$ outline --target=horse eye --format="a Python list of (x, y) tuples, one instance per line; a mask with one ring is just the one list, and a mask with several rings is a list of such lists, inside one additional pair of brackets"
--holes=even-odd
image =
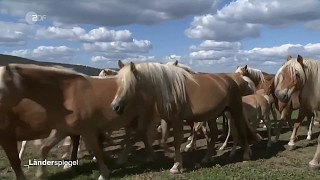
[(295, 75), (297, 76), (295, 77), (300, 78), (300, 75), (298, 74)]

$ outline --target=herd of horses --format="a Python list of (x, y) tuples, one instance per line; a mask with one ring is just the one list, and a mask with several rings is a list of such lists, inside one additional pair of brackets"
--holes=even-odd
[[(199, 73), (184, 65), (178, 63), (178, 61), (165, 64), (153, 63), (130, 64), (126, 65), (119, 61), (119, 71), (103, 70), (98, 76), (93, 77), (60, 67), (49, 67), (34, 65), (10, 64), (0, 67), (0, 144), (5, 152), (18, 180), (24, 180), (26, 177), (21, 167), (22, 150), (19, 157), (17, 141), (24, 141), (22, 147), (26, 146), (26, 141), (46, 138), (41, 147), (41, 160), (45, 160), (50, 150), (67, 136), (71, 137), (73, 145), (71, 159), (76, 161), (80, 137), (95, 157), (100, 169), (100, 179), (106, 179), (110, 178), (110, 172), (104, 161), (102, 142), (109, 140), (112, 132), (124, 127), (126, 131), (126, 139), (130, 139), (133, 129), (143, 142), (148, 155), (152, 158), (156, 158), (149, 132), (158, 129), (161, 133), (161, 146), (166, 150), (170, 150), (166, 144), (170, 127), (172, 128), (174, 140), (174, 163), (169, 173), (183, 173), (183, 162), (180, 148), (183, 141), (183, 127), (185, 122), (192, 127), (192, 132), (185, 150), (190, 151), (196, 147), (197, 134), (199, 130), (205, 131), (207, 142), (206, 154), (202, 161), (209, 162), (215, 153), (215, 146), (218, 135), (217, 118), (223, 116), (228, 123), (228, 134), (226, 140), (220, 150), (226, 146), (229, 136), (233, 137), (233, 144), (231, 155), (234, 155), (238, 145), (243, 148), (243, 161), (250, 160), (252, 153), (250, 146), (262, 139), (256, 129), (261, 122), (267, 127), (268, 140), (267, 147), (272, 146), (271, 135), (271, 124), (270, 115), (277, 120), (276, 109), (282, 114), (277, 126), (275, 142), (279, 139), (280, 134), (284, 121), (291, 125), (290, 117), (293, 110), (299, 109), (299, 115), (293, 126), (293, 132), (288, 145), (294, 147), (298, 129), (303, 119), (307, 117), (310, 123), (307, 139), (311, 139), (312, 126), (317, 117), (317, 112), (320, 107), (320, 61), (302, 58), (299, 54), (296, 59), (288, 55), (287, 60), (278, 71), (275, 76), (247, 66), (237, 68), (235, 73)], [(319, 135), (317, 149), (313, 159), (309, 163), (310, 168), (320, 168), (320, 137)], [(38, 180), (46, 178), (45, 166), (40, 166), (35, 176)], [(126, 147), (130, 147), (130, 141), (124, 140)], [(129, 150), (123, 150), (127, 155)]]

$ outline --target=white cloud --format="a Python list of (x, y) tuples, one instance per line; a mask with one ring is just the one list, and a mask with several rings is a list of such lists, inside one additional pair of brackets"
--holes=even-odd
[(91, 59), (92, 62), (97, 62), (110, 61), (110, 59), (103, 56), (93, 56)]
[(219, 41), (238, 41), (247, 38), (259, 36), (260, 29), (265, 25), (272, 27), (279, 27), (291, 25), (295, 23), (302, 23), (306, 25), (306, 27), (316, 30), (320, 29), (318, 25), (316, 26), (312, 25), (315, 23), (319, 24), (318, 20), (320, 20), (320, 1), (316, 0), (308, 0), (304, 1), (298, 0), (237, 0), (223, 7), (222, 9), (218, 10), (216, 14), (208, 14), (201, 16), (196, 16), (191, 24), (191, 27), (185, 30), (186, 35), (190, 38), (207, 39)]
[(179, 62), (182, 58), (182, 57), (178, 55), (172, 54), (173, 55), (166, 56), (161, 60), (164, 62), (170, 62), (178, 60)]
[(212, 12), (215, 11), (216, 0), (159, 0), (155, 1), (145, 0), (132, 1), (114, 0), (97, 0), (93, 2), (82, 0), (78, 0), (58, 1), (52, 2), (51, 0), (25, 1), (11, 0), (9, 1), (0, 1), (0, 12), (2, 12), (17, 16), (24, 17), (27, 12), (32, 11), (42, 15), (46, 15), (48, 19), (53, 20), (59, 24), (90, 24), (98, 26), (117, 26), (133, 24), (150, 24), (157, 23), (168, 20), (176, 19), (192, 15)]
[[(193, 48), (194, 51), (189, 54), (189, 58), (193, 60), (193, 65), (197, 71), (220, 72), (233, 72), (237, 65), (244, 65), (246, 64), (253, 67), (258, 68), (271, 73), (275, 73), (282, 63), (286, 61), (286, 56), (289, 54), (295, 57), (299, 54), (304, 57), (309, 58), (320, 59), (320, 56), (318, 52), (320, 52), (320, 43), (302, 45), (300, 44), (285, 44), (278, 46), (262, 48), (254, 48), (249, 50), (245, 50), (240, 48), (231, 49), (228, 47), (224, 49), (222, 47), (226, 44), (220, 42), (221, 47), (215, 45), (220, 44), (218, 43), (213, 43), (215, 46), (210, 47), (217, 50), (212, 50), (207, 46), (201, 50), (201, 44), (207, 44), (202, 42), (199, 46), (191, 46), (198, 48)], [(219, 67), (215, 66), (219, 63)]]
[(237, 41), (242, 39), (245, 37), (257, 37), (259, 34), (259, 29), (260, 25), (253, 24), (249, 23), (233, 22), (227, 22), (226, 20), (222, 20), (216, 17), (218, 16), (209, 14), (208, 15), (200, 16), (196, 16), (191, 24), (190, 28), (186, 29), (185, 34), (190, 38), (205, 39), (219, 41)]
[(88, 51), (98, 52), (113, 53), (145, 53), (149, 51), (152, 47), (151, 42), (147, 40), (139, 40), (133, 39), (133, 41), (131, 42), (122, 42), (118, 41), (114, 42), (103, 42), (85, 43), (83, 44), (83, 48)]
[(36, 36), (37, 38), (48, 39), (61, 39), (74, 41), (95, 42), (97, 41), (100, 42), (125, 41), (127, 42), (133, 40), (131, 32), (128, 30), (119, 30), (117, 31), (113, 30), (109, 30), (104, 27), (100, 27), (95, 29), (90, 30), (88, 33), (82, 28), (80, 27), (66, 28), (62, 28), (53, 26), (45, 29), (40, 29), (36, 32)]
[(16, 50), (9, 52), (4, 52), (4, 54), (28, 58), (38, 60), (44, 61), (63, 62), (68, 61), (73, 59), (77, 50), (64, 46), (60, 46), (56, 47), (52, 46), (40, 46), (35, 49), (26, 49)]
[(0, 21), (0, 45), (22, 45), (26, 43), (26, 39), (31, 36), (30, 35), (37, 27), (38, 26), (30, 25), (30, 26), (23, 23), (16, 23)]
[(202, 50), (219, 50), (234, 49), (234, 50), (242, 48), (241, 47), (241, 43), (239, 42), (219, 42), (211, 40), (204, 40), (199, 46), (191, 45), (189, 49), (193, 51)]

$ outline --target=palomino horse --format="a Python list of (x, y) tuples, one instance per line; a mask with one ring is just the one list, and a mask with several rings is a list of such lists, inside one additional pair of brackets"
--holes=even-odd
[(239, 87), (234, 80), (225, 74), (191, 74), (179, 67), (163, 65), (158, 63), (144, 63), (136, 65), (132, 63), (120, 69), (117, 81), (119, 86), (115, 97), (111, 105), (112, 109), (119, 114), (122, 114), (123, 110), (127, 108), (128, 103), (135, 101), (137, 97), (142, 98), (137, 101), (145, 103), (144, 108), (153, 104), (161, 118), (162, 118), (173, 125), (174, 141), (175, 153), (174, 164), (170, 171), (172, 173), (181, 173), (183, 168), (180, 147), (182, 142), (183, 128), (183, 121), (184, 119), (190, 122), (204, 121), (208, 121), (211, 130), (210, 132), (211, 140), (207, 149), (207, 156), (211, 158), (217, 136), (216, 125), (216, 121), (209, 121), (212, 119), (216, 119), (223, 111), (227, 110), (231, 112), (232, 118), (231, 123), (234, 127), (232, 132), (235, 139), (239, 140), (244, 149), (244, 159), (249, 159), (251, 152), (249, 144), (255, 142), (259, 139), (250, 125), (243, 116), (241, 97), (239, 91)]
[[(283, 116), (288, 116), (287, 119), (289, 119), (293, 110), (299, 109), (299, 115), (297, 119), (293, 128), (293, 131), (288, 144), (289, 145), (289, 149), (293, 149), (295, 146), (295, 142), (298, 130), (302, 121), (306, 116), (308, 120), (309, 123), (310, 121), (308, 133), (307, 140), (311, 140), (312, 130), (312, 128), (316, 114), (316, 110), (310, 112), (307, 107), (306, 109), (302, 106), (305, 105), (300, 103), (301, 99), (300, 98), (299, 100), (301, 92), (298, 88), (290, 94), (290, 97), (288, 101), (282, 102), (281, 99), (278, 103), (280, 113), (281, 112), (281, 120), (285, 118), (282, 117)], [(287, 62), (291, 61), (292, 59), (293, 61), (292, 56), (288, 55), (287, 58)], [(278, 130), (278, 132), (281, 128), (281, 121), (280, 122), (280, 126)], [(287, 65), (289, 63), (285, 63), (283, 66)], [(300, 77), (296, 78), (299, 80)]]
[[(244, 76), (249, 78), (254, 82), (256, 89), (256, 90), (263, 89), (264, 89), (267, 84), (270, 84), (270, 79), (271, 81), (274, 77), (274, 76), (262, 71), (258, 69), (252, 68), (245, 65), (244, 67), (238, 66), (235, 72), (238, 73), (242, 74)], [(270, 106), (272, 115), (274, 119), (277, 119), (276, 113), (273, 108), (274, 100), (271, 96), (269, 100), (271, 102)]]
[[(207, 142), (208, 145), (209, 143), (208, 131), (206, 122), (196, 122), (195, 124), (191, 123), (190, 126), (192, 127), (192, 131), (191, 136), (187, 139), (191, 141), (186, 145), (185, 151), (189, 151), (193, 150), (196, 146), (197, 134), (200, 129), (202, 130)], [(241, 95), (247, 95), (255, 93), (255, 86), (251, 79), (244, 76), (239, 76), (239, 74), (228, 74), (230, 77), (234, 79), (239, 86), (240, 87)], [(174, 65), (183, 69), (192, 74), (196, 74), (198, 72), (193, 71), (190, 67), (182, 64), (177, 61), (173, 62), (168, 62), (167, 65)], [(227, 119), (227, 114), (225, 111), (222, 115), (224, 120)], [(230, 123), (228, 123), (229, 125), (228, 131), (227, 138), (228, 139), (230, 135)], [(224, 146), (226, 146), (227, 142), (226, 143), (225, 141)], [(166, 138), (166, 135), (162, 136)], [(223, 147), (219, 149), (223, 149), (225, 147)], [(208, 159), (204, 159), (205, 161)]]
[(270, 117), (271, 112), (269, 103), (266, 97), (263, 96), (259, 94), (254, 94), (252, 95), (244, 96), (242, 97), (244, 113), (246, 117), (253, 125), (254, 129), (258, 129), (257, 128), (261, 119), (263, 120), (267, 127), (268, 139), (267, 147), (270, 148), (272, 143), (271, 138), (271, 122), (269, 117)]
[[(243, 107), (243, 109), (245, 116), (253, 126), (254, 129), (257, 129), (260, 120), (263, 120), (266, 125), (268, 136), (267, 148), (271, 147), (272, 142), (271, 139), (271, 122), (269, 117), (271, 112), (270, 107), (269, 97), (263, 94), (258, 93), (260, 91), (261, 93), (261, 90), (259, 90), (258, 89), (257, 94), (253, 94), (245, 96), (242, 97)], [(223, 150), (227, 145), (228, 140), (230, 135), (230, 130), (231, 132), (230, 125), (228, 129), (228, 134), (223, 144), (219, 149), (219, 150)], [(233, 153), (236, 144), (234, 143), (233, 149)]]
[[(275, 78), (275, 94), (280, 101), (288, 102), (295, 91), (300, 91), (300, 109), (307, 115), (312, 115), (314, 119), (314, 111), (320, 110), (319, 109), (320, 95), (319, 91), (320, 83), (319, 75), (320, 77), (320, 61), (309, 59), (303, 59), (299, 54), (297, 59), (292, 59), (284, 64), (278, 71)], [(319, 135), (317, 149), (313, 159), (309, 163), (310, 168), (320, 168), (320, 137)], [(294, 127), (299, 127), (300, 122), (295, 122)]]
[(118, 71), (110, 69), (105, 69), (101, 70), (101, 71), (98, 76), (101, 77), (114, 76), (118, 74)]
[[(130, 103), (127, 108), (123, 110), (123, 115), (117, 115), (110, 107), (111, 102), (116, 94), (117, 88), (116, 78), (94, 78), (68, 70), (59, 69), (51, 67), (43, 67), (35, 65), (23, 65), (11, 64), (0, 68), (0, 111), (6, 112), (19, 103), (24, 98), (30, 99), (40, 105), (47, 111), (47, 117), (43, 125), (51, 129), (56, 129), (57, 133), (44, 144), (41, 150), (42, 160), (45, 159), (50, 149), (69, 134), (77, 134), (82, 136), (88, 148), (92, 150), (93, 154), (96, 158), (100, 168), (101, 178), (109, 178), (110, 173), (103, 160), (103, 154), (98, 139), (98, 133), (106, 131), (110, 132), (124, 126), (135, 118), (142, 118), (151, 119), (153, 115), (153, 108), (148, 109), (140, 105), (138, 100), (136, 104)], [(2, 129), (14, 123), (4, 116), (1, 120), (1, 125)], [(45, 176), (45, 166), (41, 166), (37, 174), (38, 179)], [(15, 151), (17, 147), (9, 147), (10, 151)], [(8, 153), (9, 159), (12, 153)]]

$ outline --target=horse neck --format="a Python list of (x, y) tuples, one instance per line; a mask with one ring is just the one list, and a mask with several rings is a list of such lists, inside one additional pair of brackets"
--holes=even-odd
[(318, 110), (319, 108), (320, 95), (319, 92), (320, 82), (319, 75), (320, 77), (320, 72), (318, 71), (316, 72), (310, 72), (307, 74), (306, 75), (305, 83), (303, 86), (301, 93), (301, 103), (309, 107), (312, 111), (314, 110)]
[(259, 87), (258, 86), (261, 82), (260, 78), (255, 77), (251, 75), (246, 76), (251, 79), (255, 85), (255, 87)]

